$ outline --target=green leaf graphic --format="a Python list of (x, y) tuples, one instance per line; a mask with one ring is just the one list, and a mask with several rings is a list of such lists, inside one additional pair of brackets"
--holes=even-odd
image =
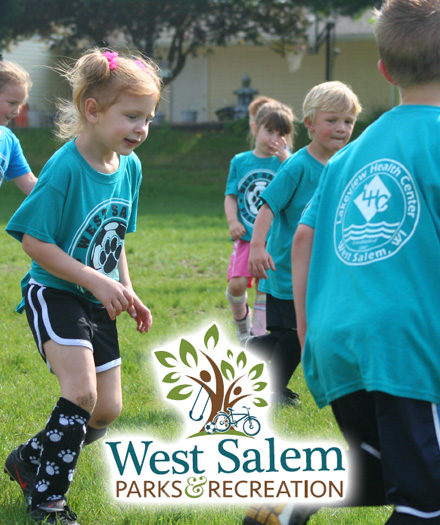
[(198, 363), (198, 358), (196, 349), (195, 349), (191, 343), (184, 339), (181, 340), (180, 349), (180, 357), (182, 361), (186, 366), (191, 368), (191, 366), (188, 361), (188, 355), (191, 355), (194, 360), (196, 367)]
[[(170, 372), (163, 378), (162, 382), (167, 383), (174, 383), (178, 381), (181, 377), (181, 376), (179, 373), (175, 372)], [(175, 376), (177, 377), (172, 377)]]
[[(221, 371), (223, 375), (226, 379), (230, 380), (234, 379), (235, 373), (235, 371), (233, 367), (227, 362), (223, 360), (222, 359), (221, 366)], [(231, 377), (229, 377), (228, 373), (229, 373)]]
[(256, 391), (260, 391), (264, 390), (264, 389), (267, 385), (267, 383), (265, 382), (258, 382), (257, 384), (256, 382), (254, 386), (253, 384), (253, 390)]
[(243, 351), (238, 355), (237, 362), (237, 366), (240, 370), (241, 369), (245, 368), (247, 361), (246, 355), (244, 351)]
[(227, 357), (230, 359), (234, 358), (233, 357), (233, 352), (229, 349), (227, 352)]
[(254, 405), (258, 407), (264, 407), (268, 405), (268, 404), (264, 399), (260, 398), (255, 398), (253, 401)]
[[(205, 347), (209, 350), (209, 349), (213, 349), (217, 344), (219, 339), (219, 332), (217, 327), (214, 323), (207, 331), (204, 338)], [(209, 348), (208, 344), (212, 338), (213, 342), (212, 348)]]
[[(262, 374), (263, 373), (264, 365), (263, 363), (260, 363), (256, 365), (249, 371), (248, 376), (251, 380), (255, 380), (259, 378)], [(250, 374), (254, 374), (253, 376)]]
[(173, 368), (176, 366), (175, 364), (171, 364), (166, 360), (170, 359), (175, 360), (177, 365), (177, 361), (177, 360), (175, 356), (169, 352), (165, 351), (161, 350), (163, 351), (158, 351), (154, 352), (155, 355), (158, 360), (161, 364), (163, 366), (169, 368)]
[[(181, 385), (175, 387), (168, 393), (167, 398), (170, 399), (178, 401), (184, 400), (188, 398), (192, 394), (193, 390), (193, 388), (189, 385)], [(182, 390), (186, 388), (190, 388), (190, 391), (187, 393), (182, 393)]]

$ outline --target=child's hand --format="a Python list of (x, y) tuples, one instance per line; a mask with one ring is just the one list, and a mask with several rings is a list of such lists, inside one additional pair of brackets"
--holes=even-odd
[(124, 311), (133, 306), (134, 302), (134, 297), (133, 293), (119, 282), (104, 275), (98, 272), (97, 271), (92, 284), (87, 288), (103, 305), (106, 309), (111, 319), (113, 320)]
[(265, 248), (254, 248), (251, 244), (249, 259), (248, 263), (249, 273), (254, 277), (261, 279), (267, 279), (267, 275), (266, 270), (271, 269), (275, 272), (275, 265), (272, 258)]
[(229, 225), (229, 230), (231, 238), (235, 241), (241, 239), (241, 237), (245, 234), (246, 230), (243, 224), (241, 223), (237, 220)]
[(287, 147), (287, 142), (285, 138), (284, 137), (280, 137), (279, 139), (272, 144), (271, 149), (272, 155), (277, 156), (281, 162), (284, 162), (287, 158), (291, 157)]
[(133, 305), (127, 309), (127, 313), (137, 322), (137, 330), (141, 333), (149, 331), (152, 325), (152, 316), (150, 311), (134, 293), (134, 300)]

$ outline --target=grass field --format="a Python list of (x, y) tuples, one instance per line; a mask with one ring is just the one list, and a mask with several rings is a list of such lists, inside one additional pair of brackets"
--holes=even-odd
[[(136, 234), (128, 236), (126, 247), (132, 279), (137, 293), (152, 310), (154, 323), (151, 333), (140, 336), (128, 316), (122, 315), (118, 321), (122, 354), (124, 410), (109, 432), (134, 431), (169, 439), (179, 435), (181, 423), (178, 415), (159, 395), (151, 364), (151, 352), (171, 339), (190, 333), (215, 319), (233, 340), (234, 334), (224, 293), (226, 272), (231, 248), (223, 212), (223, 195), (229, 162), (234, 154), (247, 148), (244, 131), (186, 131), (160, 127), (152, 129), (149, 140), (138, 150), (144, 172)], [(13, 312), (20, 297), (19, 282), (30, 265), (19, 244), (4, 232), (4, 227), (23, 197), (11, 182), (0, 189), (0, 304), (1, 351), (0, 370), (0, 459), (1, 465), (10, 450), (41, 429), (59, 395), (57, 381), (47, 371), (39, 356), (24, 317)], [(69, 503), (78, 515), (81, 525), (103, 524), (108, 525), (167, 524), (192, 525), (237, 525), (242, 522), (245, 506), (162, 508), (150, 506), (123, 506), (114, 502), (107, 492), (105, 480), (106, 468), (102, 444), (95, 444), (83, 450), (69, 497)], [(329, 409), (318, 411), (306, 388), (300, 366), (291, 381), (291, 387), (301, 394), (302, 403), (299, 409), (276, 408), (271, 411), (271, 423), (278, 434), (289, 440), (312, 437), (336, 440), (341, 439)], [(379, 524), (385, 522), (391, 508), (324, 510), (310, 520), (310, 525), (333, 524)], [(0, 478), (0, 525), (32, 523), (25, 517), (25, 506), (18, 487), (3, 474)], [(47, 130), (26, 130), (19, 134), (25, 152), (34, 172), (38, 172), (57, 146)], [(297, 147), (306, 139), (302, 135)]]

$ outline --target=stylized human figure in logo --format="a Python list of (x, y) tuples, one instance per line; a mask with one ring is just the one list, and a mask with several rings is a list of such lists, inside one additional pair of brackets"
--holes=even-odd
[[(205, 384), (201, 384), (200, 389), (195, 400), (192, 408), (189, 413), (189, 417), (195, 421), (199, 421), (202, 420), (204, 414), (211, 396), (212, 392)], [(200, 371), (200, 379), (205, 383), (210, 382), (211, 378), (211, 374), (205, 370)], [(194, 413), (199, 401), (198, 410), (200, 407), (200, 403), (203, 407), (202, 411), (199, 416), (200, 417), (196, 417), (197, 413), (198, 412)], [(202, 393), (202, 398), (199, 397)], [(204, 391), (205, 395), (203, 396)]]

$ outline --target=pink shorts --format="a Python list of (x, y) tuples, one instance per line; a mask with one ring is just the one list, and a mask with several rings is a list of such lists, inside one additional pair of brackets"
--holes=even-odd
[(227, 277), (228, 283), (231, 278), (236, 277), (249, 277), (248, 288), (252, 288), (253, 284), (253, 277), (249, 274), (248, 264), (250, 248), (250, 242), (248, 241), (239, 240), (234, 242), (233, 251), (230, 257), (230, 262)]

